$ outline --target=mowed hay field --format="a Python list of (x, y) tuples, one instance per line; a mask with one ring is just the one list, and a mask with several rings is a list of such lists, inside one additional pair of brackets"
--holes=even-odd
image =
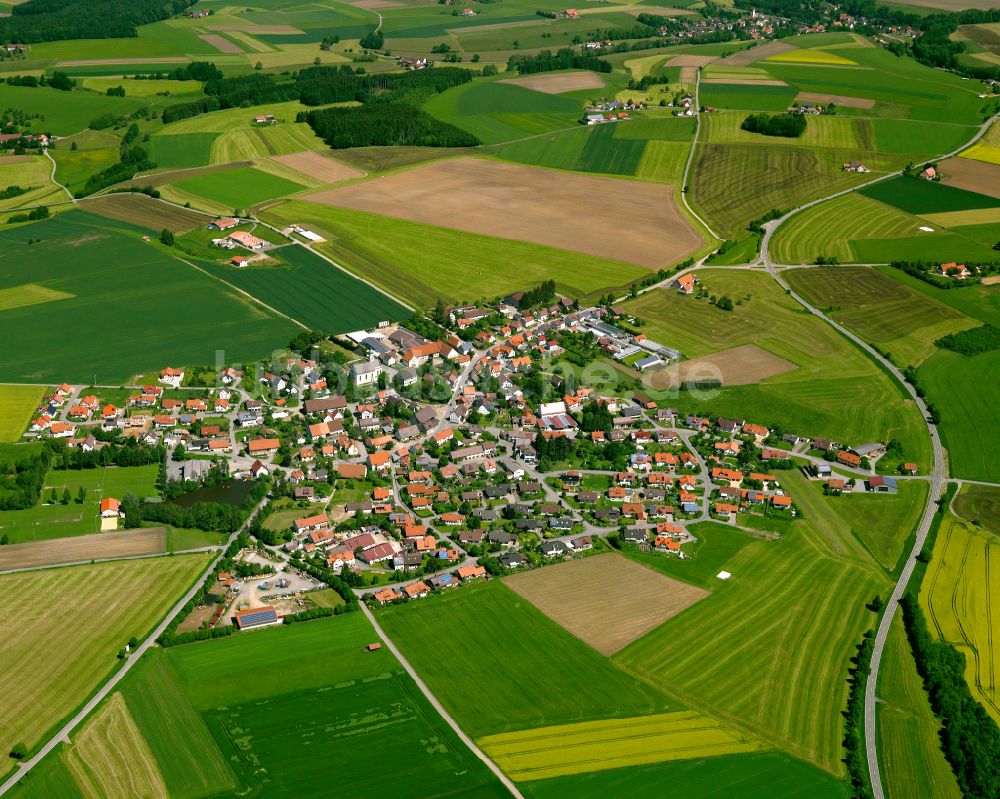
[(0, 577), (0, 590), (6, 598), (4, 618), (0, 623), (0, 637), (4, 642), (4, 657), (0, 663), (0, 685), (7, 686), (5, 702), (0, 710), (0, 747), (6, 752), (19, 741), (33, 748), (47, 731), (77, 707), (109, 672), (119, 665), (115, 655), (131, 636), (144, 637), (209, 563), (209, 556), (200, 554), (117, 562), (13, 574)]
[(0, 442), (15, 442), (24, 433), (30, 421), (44, 394), (45, 390), (43, 386), (0, 384)]
[(452, 159), (340, 188), (305, 196), (305, 200), (476, 233), (530, 242), (606, 258), (612, 258), (655, 269), (684, 258), (703, 244), (700, 236), (678, 212), (671, 189), (658, 185), (563, 173), (479, 159)]
[(827, 311), (832, 318), (854, 331), (865, 340), (876, 344), (901, 366), (918, 365), (937, 350), (932, 342), (947, 334), (978, 326), (979, 322), (943, 303), (915, 291), (885, 272), (869, 267), (835, 266), (786, 271), (784, 275), (790, 286), (812, 304)]
[(740, 235), (748, 222), (759, 217), (774, 208), (785, 209), (794, 207), (810, 199), (840, 190), (861, 182), (864, 177), (843, 172), (812, 149), (782, 145), (700, 144), (690, 186), (690, 199), (695, 207), (721, 235), (734, 238)]
[[(530, 288), (547, 279), (555, 280), (557, 291), (588, 303), (609, 290), (619, 296), (631, 282), (648, 274), (644, 268), (616, 261), (595, 259), (582, 254), (529, 243), (474, 234), (312, 203), (289, 201), (272, 206), (261, 214), (265, 220), (281, 227), (294, 223), (304, 225), (327, 239), (314, 247), (351, 271), (414, 306), (432, 307), (440, 297), (447, 302), (502, 295), (513, 290)], [(510, 264), (517, 264), (516, 274), (511, 273)]]
[[(603, 657), (556, 624), (497, 580), (385, 610), (379, 613), (380, 624), (464, 730), (474, 737), (555, 724), (649, 714), (676, 709), (658, 690), (616, 669)], [(444, 657), (440, 630), (461, 630), (461, 645), (449, 646)]]
[(719, 583), (712, 595), (615, 655), (612, 662), (658, 686), (692, 709), (737, 725), (753, 736), (836, 774), (842, 773), (842, 710), (847, 699), (847, 665), (863, 632), (873, 621), (863, 603), (887, 585), (887, 580), (842, 521), (808, 515), (810, 521), (794, 521), (778, 540), (754, 541), (741, 548), (725, 565), (732, 579)]
[(68, 538), (52, 539), (20, 544), (8, 544), (0, 549), (0, 570), (42, 566), (161, 553), (167, 551), (165, 528), (144, 528), (119, 532), (96, 533)]
[(962, 795), (950, 766), (944, 756), (939, 737), (941, 725), (931, 709), (922, 679), (918, 673), (901, 618), (896, 617), (891, 627), (880, 669), (877, 696), (880, 702), (877, 707), (876, 720), (883, 781), (889, 799), (908, 799), (919, 796), (946, 799), (959, 799)]
[(972, 692), (992, 717), (1000, 724), (1000, 696), (997, 689), (1000, 678), (1000, 652), (996, 651), (994, 642), (1000, 639), (1000, 587), (997, 576), (1000, 572), (1000, 543), (995, 536), (949, 514), (942, 523), (927, 572), (921, 585), (920, 602), (935, 637), (953, 644), (965, 655), (966, 677)]
[(866, 197), (858, 193), (850, 193), (810, 208), (794, 216), (779, 228), (771, 243), (771, 254), (776, 262), (786, 264), (813, 263), (818, 256), (835, 257), (844, 263), (858, 260), (856, 249), (851, 245), (855, 240), (900, 238), (930, 235), (919, 230), (921, 226), (938, 227), (886, 204)]
[(616, 554), (611, 553), (555, 565), (549, 568), (525, 572), (505, 578), (505, 584), (567, 630), (605, 655), (610, 655), (708, 595), (707, 591), (675, 580)]
[(810, 437), (829, 436), (841, 442), (859, 443), (897, 438), (908, 458), (927, 469), (931, 457), (925, 428), (913, 402), (872, 363), (830, 327), (809, 314), (767, 275), (741, 270), (708, 268), (697, 271), (702, 284), (713, 294), (730, 296), (736, 304), (731, 312), (722, 311), (705, 300), (679, 294), (676, 290), (667, 288), (651, 291), (621, 306), (645, 321), (644, 331), (650, 338), (680, 349), (692, 360), (751, 343), (798, 367), (751, 385), (733, 385), (704, 395), (700, 392), (675, 392), (663, 399), (685, 411), (710, 413), (729, 418), (744, 418)]
[(682, 760), (738, 754), (756, 751), (765, 748), (753, 739), (693, 711), (679, 711), (665, 714), (562, 725), (484, 737), (476, 742), (513, 779), (520, 782), (616, 768), (630, 767), (671, 760)]

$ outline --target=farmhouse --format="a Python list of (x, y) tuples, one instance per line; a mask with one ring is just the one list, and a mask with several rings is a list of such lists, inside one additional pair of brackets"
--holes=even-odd
[(694, 291), (696, 283), (696, 276), (692, 273), (688, 273), (678, 277), (673, 284), (681, 294), (689, 295)]
[(235, 227), (240, 223), (236, 218), (219, 218), (208, 224), (208, 229), (223, 231), (231, 229)]
[(935, 167), (931, 166), (927, 166), (924, 170), (919, 173), (918, 178), (926, 180), (935, 180), (937, 177), (937, 173)]
[(235, 231), (220, 241), (229, 242), (229, 244), (221, 245), (231, 247), (236, 246), (240, 246), (253, 251), (261, 250), (271, 245), (270, 243), (245, 231)]
[(109, 518), (118, 517), (120, 513), (118, 498), (103, 498), (100, 504), (100, 514), (102, 518)]

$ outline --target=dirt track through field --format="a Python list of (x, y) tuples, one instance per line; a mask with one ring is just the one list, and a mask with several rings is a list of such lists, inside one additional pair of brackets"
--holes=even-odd
[(675, 203), (671, 186), (581, 175), (473, 158), (456, 158), (347, 186), (310, 194), (301, 199), (328, 205), (354, 209), (468, 232), (540, 244), (653, 268), (682, 259), (700, 246), (703, 240), (681, 215)]
[(747, 385), (757, 383), (765, 379), (794, 370), (796, 365), (767, 351), (757, 345), (749, 344), (725, 350), (705, 356), (681, 362), (662, 370), (649, 373), (648, 378), (655, 389), (675, 388), (687, 381), (695, 382), (720, 378), (723, 386)]
[(233, 42), (221, 36), (212, 34), (200, 34), (199, 38), (216, 48), (220, 53), (231, 54), (239, 54), (244, 52), (242, 48), (237, 45)]
[(325, 183), (333, 183), (363, 176), (365, 173), (313, 151), (307, 151), (288, 155), (274, 156), (272, 160), (282, 164), (306, 176)]
[(723, 58), (718, 63), (731, 66), (746, 66), (773, 55), (795, 49), (795, 47), (780, 41), (772, 41), (766, 44), (755, 46)]
[(939, 164), (939, 172), (942, 176), (942, 183), (1000, 199), (1000, 165), (957, 157), (946, 160)]
[(8, 545), (0, 547), (0, 571), (14, 569), (63, 564), (99, 559), (116, 558), (163, 553), (166, 549), (166, 536), (164, 528), (147, 528), (123, 532), (101, 533), (58, 539)]
[(617, 554), (610, 553), (572, 561), (503, 578), (509, 587), (571, 633), (604, 655), (609, 656), (707, 596), (710, 592), (673, 579)]
[(808, 102), (824, 104), (833, 103), (841, 106), (865, 109), (869, 109), (873, 108), (875, 104), (875, 100), (867, 98), (862, 98), (840, 95), (822, 93), (806, 92), (801, 92), (796, 96), (796, 100), (800, 102)]
[(501, 80), (499, 82), (512, 84), (536, 91), (548, 94), (557, 94), (579, 90), (603, 88), (605, 84), (597, 74), (592, 72), (571, 72), (569, 73), (539, 74)]

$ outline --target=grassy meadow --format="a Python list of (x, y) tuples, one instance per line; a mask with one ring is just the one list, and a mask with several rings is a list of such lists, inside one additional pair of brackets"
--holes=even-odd
[(175, 184), (178, 189), (186, 193), (203, 197), (217, 204), (233, 208), (248, 208), (266, 200), (273, 199), (300, 191), (304, 186), (281, 177), (254, 168), (247, 167), (182, 179)]
[[(381, 625), (459, 724), (474, 737), (565, 723), (651, 714), (678, 707), (655, 689), (615, 669), (608, 661), (495, 580), (404, 606), (385, 608), (378, 617)], [(462, 630), (462, 645), (448, 648), (448, 657), (441, 657), (442, 645), (437, 631), (445, 629)]]
[[(210, 556), (202, 554), (155, 558), (55, 569), (0, 576), (0, 585), (9, 611), (0, 631), (5, 642), (5, 656), (0, 664), (0, 683), (17, 688), (9, 691), (0, 714), (0, 744), (5, 752), (19, 741), (33, 748), (47, 732), (82, 703), (104, 677), (117, 667), (116, 653), (132, 636), (143, 637), (206, 567)], [(62, 654), (52, 657), (54, 650)]]
[(953, 508), (956, 514), (1000, 536), (1000, 487), (966, 484), (961, 489), (954, 501)]
[(25, 431), (44, 394), (44, 387), (22, 385), (0, 384), (0, 442), (16, 442)]
[[(28, 359), (17, 349), (8, 348), (0, 356), (0, 373), (8, 379), (35, 383), (54, 381), (117, 383), (139, 372), (171, 363), (213, 363), (216, 350), (223, 349), (229, 361), (260, 357), (288, 339), (296, 327), (179, 260), (157, 244), (142, 242), (137, 229), (77, 210), (40, 223), (0, 233), (0, 289), (19, 289), (36, 281), (69, 297), (41, 305), (0, 310), (0, 334), (9, 340), (32, 341), (32, 355)], [(136, 269), (142, 271), (142, 281), (135, 279)], [(29, 238), (42, 240), (28, 245)]]

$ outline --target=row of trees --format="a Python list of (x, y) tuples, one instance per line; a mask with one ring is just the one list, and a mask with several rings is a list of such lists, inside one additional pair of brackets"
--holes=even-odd
[(197, 0), (28, 0), (10, 8), (10, 16), (0, 19), (0, 41), (28, 43), (75, 39), (94, 39), (137, 37), (137, 26), (167, 19), (192, 5)]

